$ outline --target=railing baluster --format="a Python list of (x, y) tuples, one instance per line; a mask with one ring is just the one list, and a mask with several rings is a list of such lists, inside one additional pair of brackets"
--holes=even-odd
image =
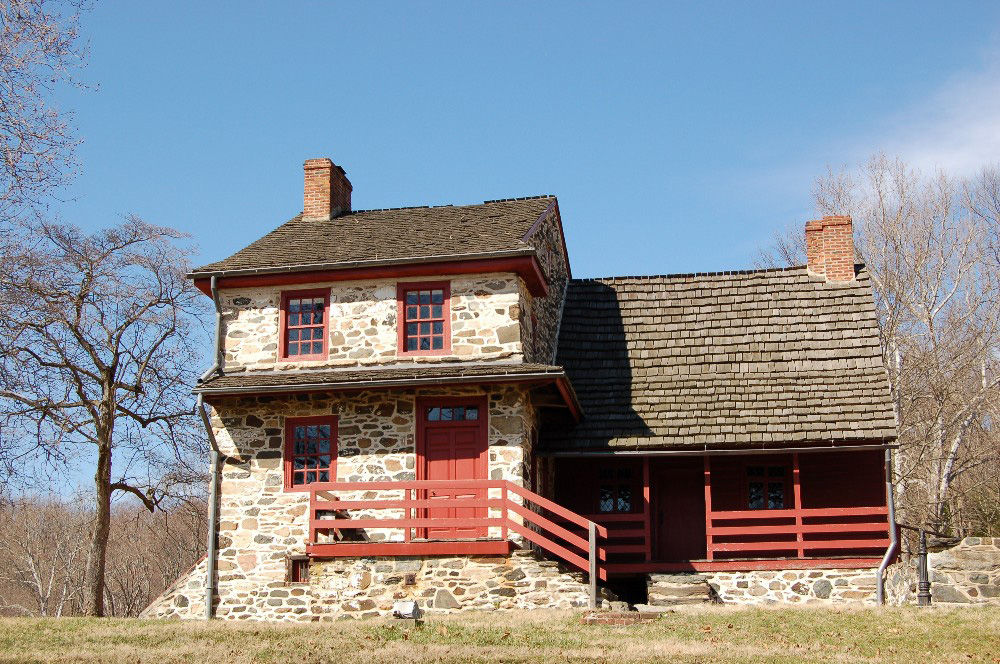
[[(412, 493), (410, 488), (407, 488), (403, 490), (404, 492), (404, 518), (408, 520), (413, 517), (411, 501), (412, 503)], [(404, 528), (404, 542), (411, 542), (411, 528), (408, 526)]]
[(509, 498), (506, 484), (504, 484), (501, 489), (501, 517), (502, 521), (501, 532), (501, 539), (506, 540), (508, 539), (508, 531), (507, 522), (510, 517), (509, 513), (508, 502)]

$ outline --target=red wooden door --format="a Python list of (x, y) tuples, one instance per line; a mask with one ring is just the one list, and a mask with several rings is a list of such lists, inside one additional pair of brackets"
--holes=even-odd
[(680, 458), (651, 461), (652, 519), (654, 559), (660, 561), (683, 561), (704, 559), (706, 552), (703, 462), (700, 457)]
[[(418, 403), (420, 422), (418, 429), (418, 479), (435, 480), (487, 480), (487, 439), (485, 401), (474, 399), (422, 400)], [(469, 539), (487, 537), (487, 527), (470, 524), (457, 526), (431, 527), (421, 532), (427, 539)], [(488, 515), (486, 507), (443, 507), (426, 509), (423, 514), (429, 518), (467, 519), (484, 518)], [(486, 499), (487, 490), (468, 487), (429, 489), (426, 494), (428, 499)]]

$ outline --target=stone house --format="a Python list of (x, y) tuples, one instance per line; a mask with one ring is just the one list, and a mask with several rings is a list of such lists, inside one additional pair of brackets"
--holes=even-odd
[(662, 604), (710, 597), (724, 602), (874, 600), (893, 532), (886, 488), (886, 460), (897, 436), (868, 275), (855, 261), (850, 217), (829, 217), (806, 224), (808, 265), (786, 269), (594, 279), (573, 279), (558, 202), (551, 196), (496, 200), (474, 205), (353, 210), (347, 174), (328, 159), (306, 160), (303, 212), (228, 258), (196, 269), (190, 276), (218, 309), (217, 361), (195, 388), (213, 448), (212, 533), (208, 555), (148, 608), (145, 615), (306, 620), (391, 613), (395, 602), (413, 600), (424, 610), (588, 606), (616, 595), (633, 603)]

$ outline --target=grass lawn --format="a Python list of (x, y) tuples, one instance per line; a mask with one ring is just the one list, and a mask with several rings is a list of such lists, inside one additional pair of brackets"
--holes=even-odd
[(215, 664), (236, 664), (252, 662), (539, 662), (547, 664), (570, 662), (787, 662), (807, 660), (846, 662), (1000, 662), (1000, 608), (933, 609), (787, 608), (706, 607), (681, 610), (654, 622), (618, 627), (580, 624), (581, 612), (486, 612), (428, 618), (422, 627), (402, 627), (388, 620), (356, 621), (300, 625), (206, 622), (161, 622), (118, 619), (0, 619), (0, 662), (109, 662), (138, 663), (211, 662)]

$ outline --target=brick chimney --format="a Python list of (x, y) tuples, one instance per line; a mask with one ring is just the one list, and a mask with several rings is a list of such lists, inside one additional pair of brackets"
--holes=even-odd
[(821, 219), (807, 222), (805, 227), (807, 260), (809, 273), (825, 276), (828, 282), (846, 282), (853, 281), (855, 277), (855, 258), (852, 217), (848, 216), (825, 216)]
[(343, 169), (335, 164), (328, 158), (307, 159), (304, 164), (304, 197), (303, 218), (312, 219), (327, 220), (351, 211), (351, 200), (352, 186)]

